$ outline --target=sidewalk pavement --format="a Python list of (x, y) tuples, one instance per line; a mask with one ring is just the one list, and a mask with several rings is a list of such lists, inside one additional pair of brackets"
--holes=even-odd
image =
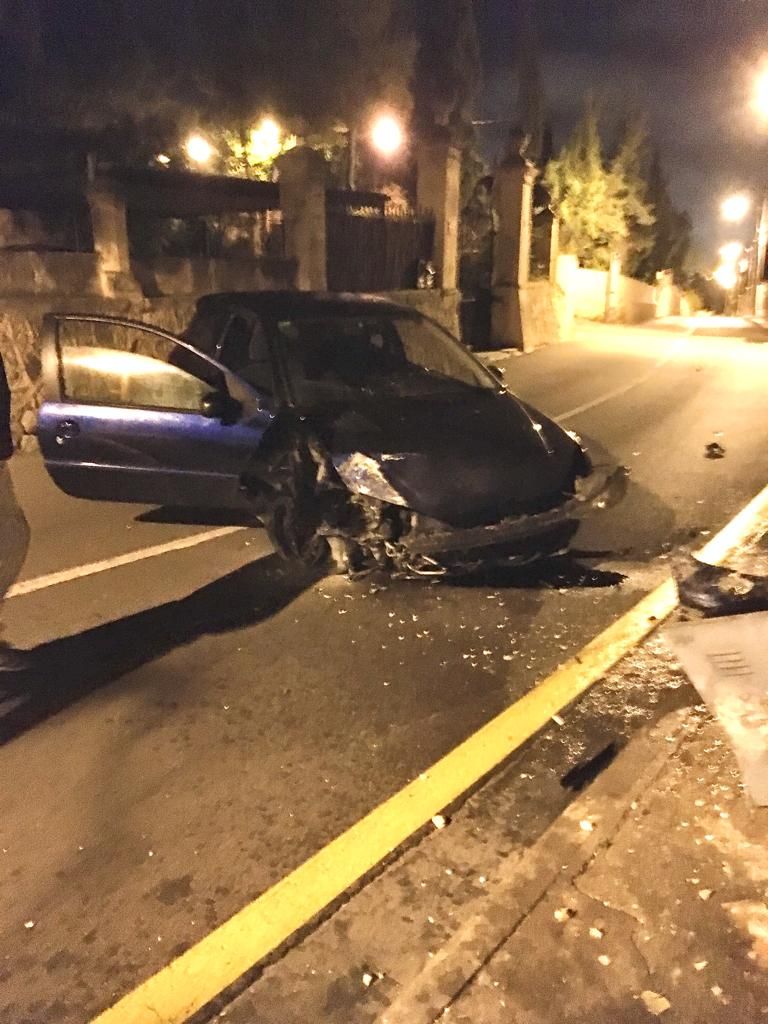
[[(640, 1022), (663, 1016), (665, 1023), (768, 1021), (768, 878), (767, 809), (753, 808), (743, 793), (734, 761), (717, 724), (700, 712), (689, 711), (661, 722), (648, 737), (635, 740), (585, 797), (576, 801), (531, 852), (531, 864), (554, 857), (562, 847), (563, 870), (442, 1013), (455, 1024), (483, 1024), (507, 1020), (520, 1024)], [(593, 828), (599, 842), (580, 846), (570, 831)], [(614, 783), (622, 813), (605, 813)]]
[[(751, 807), (720, 728), (699, 705), (665, 715), (656, 725), (638, 733), (588, 788), (571, 802), (532, 846), (526, 848), (505, 810), (509, 782), (491, 782), (471, 798), (445, 828), (432, 830), (260, 975), (218, 1015), (230, 1024), (337, 1022), (341, 1024), (429, 1024), (441, 1020), (471, 1024), (623, 1024), (663, 1018), (665, 1024), (768, 1021), (768, 810)], [(535, 801), (545, 784), (523, 773)]]

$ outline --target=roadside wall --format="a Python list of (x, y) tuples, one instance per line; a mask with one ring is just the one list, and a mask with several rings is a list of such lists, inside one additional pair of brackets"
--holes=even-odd
[(425, 315), (432, 318), (456, 337), (460, 337), (460, 329), (459, 316), (461, 296), (460, 291), (453, 289), (444, 290), (438, 289), (415, 289), (382, 293), (384, 297), (392, 301), (413, 307)]
[(680, 289), (675, 285), (669, 272), (660, 274), (655, 286), (620, 274), (609, 296), (609, 275), (607, 271), (579, 267), (575, 257), (570, 255), (561, 255), (557, 261), (556, 282), (561, 293), (566, 314), (589, 320), (611, 320), (624, 323), (639, 323), (662, 317), (678, 315), (684, 312), (685, 306)]
[[(197, 297), (215, 291), (281, 289), (294, 287), (295, 265), (291, 260), (269, 257), (238, 259), (177, 258), (160, 256), (148, 261), (132, 261), (131, 270), (140, 287), (133, 289), (137, 297), (142, 294), (147, 297), (180, 295)], [(97, 253), (52, 252), (25, 250), (0, 250), (0, 293), (3, 297), (28, 296), (104, 296), (101, 260)]]
[(0, 293), (3, 297), (23, 295), (100, 295), (102, 288), (99, 256), (94, 253), (52, 252), (25, 250), (0, 250)]
[(568, 289), (568, 294), (572, 304), (574, 315), (579, 318), (596, 320), (604, 318), (606, 307), (606, 296), (608, 277), (607, 272), (575, 266), (570, 272), (564, 286)]
[(148, 261), (131, 261), (132, 272), (146, 297), (173, 296), (191, 296), (198, 297), (213, 292), (293, 289), (295, 278), (295, 263), (291, 260), (265, 257), (246, 259), (223, 259), (158, 257)]
[(614, 314), (616, 319), (625, 323), (639, 323), (653, 319), (657, 316), (654, 286), (622, 275), (619, 279), (618, 298), (617, 307)]

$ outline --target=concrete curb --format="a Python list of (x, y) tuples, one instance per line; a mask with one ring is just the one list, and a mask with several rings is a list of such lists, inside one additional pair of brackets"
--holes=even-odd
[(532, 847), (507, 861), (502, 867), (495, 883), (489, 889), (489, 904), (484, 914), (472, 916), (428, 962), (419, 976), (411, 982), (377, 1018), (377, 1024), (432, 1024), (461, 994), (498, 949), (514, 934), (521, 924), (556, 882), (569, 881), (578, 876), (603, 849), (607, 848), (635, 802), (645, 794), (690, 733), (691, 710), (687, 709), (667, 716), (654, 727), (632, 739), (628, 745), (587, 790), (573, 802)]

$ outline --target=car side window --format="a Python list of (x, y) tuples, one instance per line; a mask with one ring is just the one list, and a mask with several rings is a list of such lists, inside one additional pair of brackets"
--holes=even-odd
[(243, 316), (235, 315), (230, 318), (221, 340), (219, 359), (225, 366), (235, 372), (239, 372), (248, 364), (250, 356), (250, 343), (253, 330), (253, 324)]
[(95, 404), (167, 410), (200, 412), (204, 397), (223, 386), (214, 367), (169, 339), (148, 329), (94, 320), (65, 319), (57, 322), (57, 347), (59, 356), (60, 378), (65, 400), (82, 404)]
[(230, 319), (221, 341), (219, 358), (222, 364), (234, 372), (247, 383), (262, 393), (268, 395), (274, 394), (272, 361), (264, 328), (260, 320), (249, 320), (242, 316), (236, 315)]

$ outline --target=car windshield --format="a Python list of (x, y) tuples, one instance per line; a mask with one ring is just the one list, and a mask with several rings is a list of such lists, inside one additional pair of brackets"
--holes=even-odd
[(478, 389), (496, 390), (498, 385), (491, 375), (442, 328), (421, 316), (405, 314), (401, 316), (314, 316), (275, 320), (272, 326), (278, 348), (285, 354), (297, 400), (311, 402), (350, 397), (353, 392), (404, 397), (427, 397)]

